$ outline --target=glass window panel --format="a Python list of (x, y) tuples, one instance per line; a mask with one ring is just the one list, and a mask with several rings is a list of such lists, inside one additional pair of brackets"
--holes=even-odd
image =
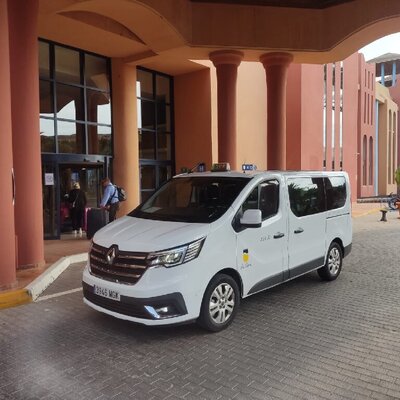
[(78, 84), (81, 83), (80, 74), (80, 61), (79, 52), (77, 51), (66, 48), (65, 47), (55, 46), (55, 64), (56, 80), (65, 82)]
[(141, 189), (155, 189), (156, 185), (156, 173), (155, 166), (149, 165), (142, 165), (140, 169), (141, 169)]
[(171, 160), (171, 135), (169, 134), (158, 133), (157, 138), (158, 136), (157, 151), (157, 159), (160, 160)]
[(155, 129), (155, 111), (154, 102), (146, 101), (141, 100), (141, 127), (145, 129)]
[(50, 78), (50, 74), (49, 53), (49, 44), (44, 42), (39, 41), (39, 77), (41, 78), (45, 78), (49, 79)]
[(301, 217), (318, 213), (326, 210), (324, 189), (323, 178), (294, 178), (288, 180), (289, 196), (291, 209), (294, 215), (298, 217)]
[(155, 133), (153, 132), (147, 132), (139, 131), (139, 158), (142, 159), (154, 159), (155, 157)]
[(55, 139), (54, 124), (54, 120), (52, 119), (48, 119), (40, 118), (40, 131), (41, 151), (44, 152), (48, 152), (52, 153), (55, 152)]
[(107, 61), (105, 58), (95, 56), (87, 54), (85, 54), (85, 74), (86, 86), (95, 87), (102, 90), (106, 91), (110, 90), (109, 78), (108, 74)]
[(154, 93), (153, 86), (153, 76), (151, 72), (145, 71), (138, 69), (137, 72), (137, 80), (139, 84), (137, 86), (137, 97), (140, 97), (152, 99), (154, 98), (153, 91)]
[(147, 200), (154, 192), (155, 191), (141, 191), (141, 202), (143, 202)]
[(170, 111), (170, 106), (168, 106), (162, 103), (157, 103), (157, 130), (160, 132), (171, 132)]
[(42, 187), (43, 209), (43, 218), (44, 238), (47, 239), (53, 238), (57, 236), (57, 224), (56, 189), (57, 185), (46, 185), (45, 180), (46, 174), (51, 174), (56, 181), (57, 175), (54, 165), (42, 165)]
[(61, 84), (57, 84), (56, 90), (57, 108), (57, 118), (60, 118), (74, 120), (84, 120), (83, 101), (83, 96), (82, 89), (75, 87)]
[(59, 150), (59, 153), (75, 153), (80, 154), (84, 153), (85, 132), (85, 128), (84, 124), (77, 123), (73, 122), (61, 121), (57, 121), (57, 134)]
[(112, 136), (111, 127), (94, 125), (87, 125), (88, 134), (88, 138), (89, 154), (107, 155), (111, 155), (112, 143)]
[(171, 179), (172, 175), (172, 170), (171, 166), (160, 166), (159, 169), (159, 186), (160, 186), (166, 182), (167, 180)]
[(54, 118), (53, 99), (53, 87), (51, 82), (39, 80), (40, 94), (40, 115)]
[(156, 95), (157, 101), (163, 102), (166, 103), (170, 103), (170, 79), (166, 77), (157, 74), (156, 79)]
[(87, 89), (86, 94), (87, 92), (87, 120), (91, 122), (100, 123), (104, 124), (111, 125), (111, 106), (110, 97), (109, 93), (96, 91)]

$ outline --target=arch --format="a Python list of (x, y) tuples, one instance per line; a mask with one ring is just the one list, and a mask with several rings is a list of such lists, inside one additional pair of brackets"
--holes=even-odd
[(397, 125), (396, 112), (393, 112), (393, 121), (392, 126), (393, 124), (392, 137), (392, 184), (395, 184), (395, 172), (397, 167), (396, 162), (397, 139)]
[(362, 183), (364, 186), (367, 185), (367, 137), (365, 134), (363, 137), (362, 157)]
[(156, 53), (183, 46), (185, 44), (185, 40), (182, 35), (171, 22), (155, 8), (148, 5), (144, 1), (132, 0), (92, 0), (76, 2), (65, 8), (56, 12), (59, 14), (80, 19), (84, 18), (86, 23), (93, 25), (100, 24), (104, 25), (104, 20), (112, 21), (112, 27), (124, 27), (126, 31), (134, 35), (141, 43), (145, 43), (150, 49)]
[(387, 132), (387, 154), (388, 156), (386, 161), (387, 163), (387, 183), (390, 184), (392, 183), (392, 156), (393, 152), (392, 147), (392, 112), (393, 111), (389, 110), (388, 118), (389, 120)]
[(368, 185), (372, 186), (373, 184), (373, 158), (374, 160), (373, 153), (374, 155), (373, 148), (373, 140), (372, 136), (370, 136), (369, 141), (369, 148), (368, 153), (369, 151), (369, 157), (368, 178)]

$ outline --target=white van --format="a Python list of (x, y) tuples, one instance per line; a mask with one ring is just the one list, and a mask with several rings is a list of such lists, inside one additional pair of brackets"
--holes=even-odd
[(162, 325), (196, 321), (208, 330), (218, 331), (227, 327), (233, 320), (241, 299), (315, 270), (323, 280), (335, 280), (341, 272), (343, 258), (350, 252), (352, 243), (352, 229), (350, 195), (348, 175), (343, 172), (286, 172), (272, 171), (244, 173), (218, 171), (178, 175), (164, 185), (147, 200), (129, 214), (108, 225), (94, 235), (88, 262), (83, 274), (83, 290), (85, 303), (97, 310), (115, 317), (149, 325)]

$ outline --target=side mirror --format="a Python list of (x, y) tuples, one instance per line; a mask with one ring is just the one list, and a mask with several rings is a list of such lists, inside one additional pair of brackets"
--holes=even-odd
[(244, 213), (241, 219), (240, 220), (241, 225), (245, 227), (252, 228), (257, 228), (261, 227), (262, 223), (262, 215), (261, 210), (257, 209), (249, 209), (244, 212)]

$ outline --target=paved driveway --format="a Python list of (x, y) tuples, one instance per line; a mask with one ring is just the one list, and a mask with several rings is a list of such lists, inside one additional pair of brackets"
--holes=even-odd
[(195, 325), (159, 329), (143, 327), (106, 316), (92, 310), (82, 303), (82, 292), (78, 291), (52, 298), (52, 294), (79, 287), (82, 264), (73, 265), (43, 294), (49, 296), (36, 303), (0, 311), (0, 399), (234, 399), (400, 399), (400, 222), (393, 213), (387, 223), (378, 222), (378, 214), (355, 219), (353, 252), (346, 260), (339, 280), (329, 283), (321, 282), (314, 272), (292, 282), (254, 296), (244, 301), (234, 323), (226, 330), (217, 334), (210, 334), (201, 330)]

